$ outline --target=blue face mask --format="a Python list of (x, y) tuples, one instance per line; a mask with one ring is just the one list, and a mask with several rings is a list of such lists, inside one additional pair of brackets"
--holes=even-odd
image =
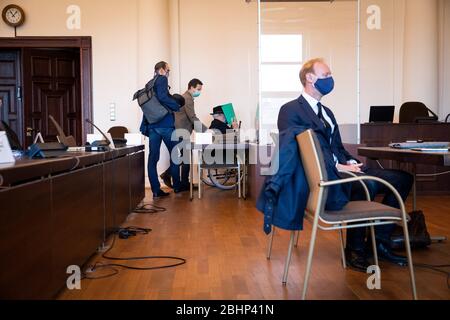
[(199, 91), (197, 91), (192, 94), (194, 98), (198, 98), (201, 94), (201, 92)]
[(333, 77), (327, 77), (329, 78), (319, 79), (318, 79), (314, 85), (314, 86), (323, 96), (327, 95), (333, 91), (335, 83)]

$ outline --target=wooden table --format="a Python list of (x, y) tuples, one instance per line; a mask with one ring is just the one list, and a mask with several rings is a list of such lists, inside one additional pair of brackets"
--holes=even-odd
[(67, 152), (63, 157), (37, 160), (24, 158), (14, 164), (0, 165), (0, 255), (2, 259), (0, 266), (0, 299), (52, 299), (64, 285), (68, 276), (66, 272), (67, 267), (73, 265), (82, 266), (97, 249), (103, 245), (109, 233), (123, 223), (128, 215), (143, 200), (145, 193), (144, 154), (144, 146), (122, 148), (106, 152)]
[[(450, 137), (450, 123), (370, 123), (361, 125), (361, 143), (366, 147), (385, 147), (392, 143), (403, 142), (412, 140), (433, 141), (449, 141)], [(419, 162), (405, 162), (405, 167), (410, 167), (415, 163), (415, 169), (418, 174), (417, 193), (440, 195), (450, 194), (450, 179), (446, 176), (432, 176), (431, 174), (448, 170), (443, 166), (435, 165), (431, 164), (436, 160), (439, 164), (440, 160), (439, 157), (432, 156), (422, 162), (423, 157), (417, 158), (417, 155), (412, 155), (409, 159)], [(390, 154), (387, 158), (380, 158), (380, 163), (387, 169), (397, 169), (395, 160), (388, 157), (403, 157), (403, 155), (395, 154), (395, 155)], [(366, 165), (374, 168), (378, 167), (377, 162), (369, 160)], [(409, 171), (413, 168), (402, 168)], [(383, 149), (377, 149), (378, 152)], [(420, 175), (419, 173), (428, 175)]]
[[(413, 211), (417, 210), (417, 176), (421, 176), (416, 173), (416, 165), (420, 164), (425, 165), (433, 165), (443, 167), (450, 167), (450, 152), (431, 152), (417, 151), (405, 149), (396, 149), (388, 147), (371, 148), (367, 147), (358, 148), (358, 154), (367, 158), (375, 160), (384, 159), (391, 160), (403, 163), (409, 163), (413, 164), (413, 171), (412, 173), (414, 178), (413, 191)], [(433, 237), (433, 240), (443, 241), (447, 239), (444, 237)], [(448, 170), (447, 172), (439, 173), (441, 175), (450, 173)]]

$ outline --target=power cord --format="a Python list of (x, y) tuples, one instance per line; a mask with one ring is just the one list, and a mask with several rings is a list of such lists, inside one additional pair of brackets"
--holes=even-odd
[[(187, 261), (183, 258), (171, 256), (153, 256), (131, 257), (115, 257), (106, 255), (114, 248), (117, 238), (117, 236), (126, 231), (127, 234), (132, 235), (142, 234), (145, 235), (153, 230), (147, 228), (131, 227), (126, 228), (122, 228), (115, 230), (111, 246), (107, 251), (102, 254), (102, 258), (114, 261), (137, 261), (162, 259), (179, 261), (172, 264), (150, 267), (137, 267), (116, 263), (110, 263), (106, 264), (100, 263), (96, 263), (85, 271), (82, 278), (85, 279), (95, 280), (108, 278), (116, 275), (120, 272), (115, 267), (133, 270), (138, 270), (142, 271), (147, 270), (154, 270), (172, 268), (185, 264)], [(88, 275), (101, 269), (113, 270), (110, 273), (96, 277)]]
[[(118, 236), (122, 239), (127, 239), (132, 236), (135, 236), (139, 234), (143, 235), (147, 235), (153, 230), (148, 228), (144, 228), (129, 226), (131, 227), (121, 228), (114, 230), (113, 240), (110, 247), (102, 254), (102, 258), (105, 259), (115, 261), (131, 261), (154, 260), (161, 260), (161, 259), (178, 261), (171, 264), (152, 267), (137, 267), (116, 263), (110, 263), (106, 264), (100, 263), (96, 263), (92, 266), (90, 266), (82, 276), (83, 279), (95, 280), (108, 278), (117, 275), (120, 271), (115, 267), (133, 270), (138, 270), (142, 271), (147, 270), (154, 270), (172, 268), (186, 264), (186, 259), (172, 256), (153, 256), (131, 257), (116, 257), (107, 255), (114, 247)], [(144, 204), (135, 209), (133, 212), (151, 214), (161, 212), (166, 212), (165, 208), (156, 206), (152, 204), (145, 204)], [(107, 269), (112, 271), (108, 274), (96, 277), (88, 275), (101, 269)], [(118, 150), (110, 150), (113, 154), (113, 159), (119, 156)], [(114, 189), (112, 207), (115, 208), (115, 191)], [(114, 184), (114, 173), (112, 177)]]
[(135, 208), (137, 209), (133, 210), (134, 213), (147, 214), (152, 214), (164, 212), (166, 211), (166, 208), (157, 206), (153, 204), (150, 203), (146, 204), (145, 203)]
[(447, 278), (446, 280), (448, 289), (450, 289), (450, 271), (442, 270), (444, 268), (450, 268), (450, 265), (438, 265), (420, 264), (414, 264), (414, 267), (418, 268), (431, 270), (440, 273), (444, 274), (448, 277)]

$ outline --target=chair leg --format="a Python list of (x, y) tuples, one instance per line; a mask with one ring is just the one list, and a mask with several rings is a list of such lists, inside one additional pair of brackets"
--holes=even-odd
[(373, 225), (370, 227), (372, 242), (373, 249), (374, 261), (376, 266), (379, 266), (379, 263), (377, 249), (375, 233), (375, 229)]
[(341, 253), (342, 259), (342, 264), (344, 269), (347, 269), (345, 254), (345, 244), (343, 230), (341, 229), (339, 230), (340, 240)]
[(192, 150), (190, 150), (189, 153), (189, 158), (190, 164), (189, 162), (190, 170), (189, 176), (190, 184), (190, 201), (194, 200), (193, 199), (193, 171), (194, 167), (193, 162)]
[(299, 239), (300, 231), (297, 231), (296, 234), (295, 248), (298, 248)]
[(275, 226), (272, 226), (272, 231), (269, 237), (269, 240), (267, 254), (267, 260), (270, 260), (271, 258), (271, 254), (272, 250), (273, 240), (275, 233), (275, 228), (276, 230)]
[(201, 193), (202, 181), (201, 176), (202, 170), (200, 164), (198, 167), (198, 198), (201, 199)]
[(238, 194), (240, 200), (241, 197), (241, 171), (240, 173), (241, 168), (239, 164), (238, 165), (238, 170), (237, 168), (238, 174)]
[(306, 268), (305, 273), (304, 285), (303, 286), (302, 300), (306, 300), (308, 285), (311, 271), (313, 255), (314, 251), (316, 238), (317, 234), (317, 222), (315, 222), (313, 226), (311, 237), (311, 241), (310, 242)]
[(403, 228), (405, 241), (405, 245), (407, 254), (408, 264), (409, 269), (412, 292), (413, 300), (418, 300), (417, 292), (416, 287), (414, 271), (412, 257), (410, 243), (408, 228), (407, 224), (406, 217), (403, 217)]
[(288, 252), (286, 259), (284, 271), (282, 283), (285, 285), (287, 284), (287, 280), (289, 268), (291, 260), (292, 254), (295, 238), (295, 231), (292, 231), (291, 234)]

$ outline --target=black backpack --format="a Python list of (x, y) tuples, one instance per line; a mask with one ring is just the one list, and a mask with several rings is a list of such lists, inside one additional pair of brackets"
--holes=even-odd
[(133, 101), (137, 99), (137, 101), (143, 112), (146, 119), (149, 124), (153, 124), (158, 122), (162, 120), (167, 114), (172, 112), (160, 103), (156, 96), (154, 91), (154, 87), (155, 83), (159, 76), (157, 75), (150, 81), (146, 85), (143, 89), (139, 90), (135, 93), (133, 97)]

